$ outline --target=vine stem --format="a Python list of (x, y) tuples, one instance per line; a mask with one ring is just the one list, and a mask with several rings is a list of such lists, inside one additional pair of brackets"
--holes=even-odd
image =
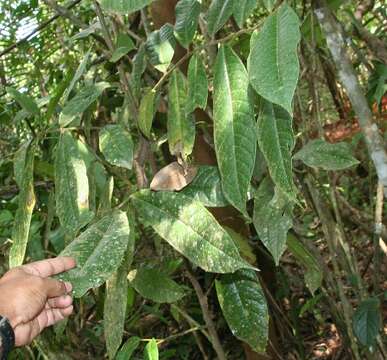
[(208, 301), (206, 296), (203, 291), (198, 281), (192, 273), (189, 267), (188, 263), (186, 275), (190, 281), (194, 289), (196, 294), (202, 311), (203, 317), (205, 322), (210, 336), (210, 340), (219, 360), (226, 360), (226, 356), (224, 350), (222, 346), (214, 323), (212, 319), (208, 305)]

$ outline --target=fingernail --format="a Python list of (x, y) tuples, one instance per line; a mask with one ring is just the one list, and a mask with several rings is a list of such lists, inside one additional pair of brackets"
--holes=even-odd
[(68, 293), (72, 291), (72, 287), (73, 288), (71, 283), (69, 282), (65, 282), (66, 291), (68, 292)]

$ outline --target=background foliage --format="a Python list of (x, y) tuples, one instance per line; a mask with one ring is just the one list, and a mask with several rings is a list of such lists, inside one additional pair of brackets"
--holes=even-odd
[(387, 54), (385, 41), (386, 11), (383, 1), (163, 0), (33, 1), (13, 0), (0, 3), (0, 180), (0, 233), (3, 271), (19, 264), (60, 254), (76, 257), (78, 268), (62, 276), (74, 284), (75, 314), (67, 321), (47, 331), (29, 346), (12, 352), (11, 359), (269, 359), (382, 359), (387, 357), (382, 305), (386, 298), (386, 230), (383, 221), (387, 183), (387, 156), (385, 151)]

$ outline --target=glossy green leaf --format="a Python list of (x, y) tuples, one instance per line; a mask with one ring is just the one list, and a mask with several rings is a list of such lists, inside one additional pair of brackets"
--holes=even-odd
[(89, 50), (85, 55), (79, 65), (74, 75), (71, 80), (70, 84), (69, 85), (66, 89), (63, 95), (64, 102), (66, 102), (70, 94), (78, 80), (80, 79), (85, 72), (87, 67), (88, 62), (90, 58), (91, 50)]
[(126, 34), (119, 34), (117, 37), (117, 41), (115, 47), (115, 49), (110, 59), (111, 62), (116, 62), (129, 52), (135, 48), (135, 46), (131, 38)]
[(124, 260), (118, 269), (106, 282), (106, 296), (104, 304), (104, 329), (107, 351), (110, 359), (113, 359), (121, 343), (124, 332), (124, 328), (126, 315), (128, 288), (127, 274), (133, 259), (135, 241), (134, 232), (134, 221), (132, 213), (128, 212), (128, 220), (130, 232), (126, 252), (124, 256)]
[(222, 190), (220, 174), (218, 168), (215, 166), (200, 166), (196, 175), (192, 182), (180, 192), (188, 197), (192, 198), (201, 202), (204, 206), (209, 207), (223, 207), (229, 205), (229, 203), (225, 197)]
[(308, 142), (300, 151), (295, 154), (294, 159), (302, 160), (305, 164), (311, 167), (320, 168), (333, 171), (346, 169), (359, 164), (359, 161), (353, 157), (351, 149), (349, 144), (344, 142), (336, 143), (332, 144), (320, 139), (316, 139)]
[(143, 8), (153, 2), (155, 0), (98, 0), (101, 5), (103, 9), (114, 12), (120, 13), (126, 15), (139, 10)]
[(29, 113), (34, 116), (38, 116), (40, 115), (40, 111), (38, 106), (34, 99), (28, 95), (24, 93), (22, 93), (15, 89), (11, 87), (6, 87), (7, 92), (23, 109)]
[(165, 24), (164, 26), (150, 34), (145, 45), (147, 55), (150, 62), (155, 68), (161, 72), (166, 72), (171, 62), (174, 55), (175, 41), (173, 33), (173, 27), (169, 24)]
[(227, 21), (231, 16), (233, 12), (233, 8), (235, 0), (212, 0), (211, 4), (208, 11), (207, 16), (208, 33), (212, 36), (219, 30), (220, 30)]
[(102, 93), (106, 88), (110, 87), (110, 84), (106, 82), (101, 82), (85, 86), (72, 98), (67, 102), (62, 111), (59, 117), (59, 123), (62, 128), (68, 125), (79, 116), (95, 101), (99, 98)]
[(234, 18), (240, 28), (242, 28), (244, 23), (246, 20), (252, 13), (257, 6), (257, 0), (239, 0), (234, 2), (233, 13)]
[(159, 270), (161, 269), (142, 267), (129, 272), (128, 277), (131, 284), (142, 297), (158, 303), (172, 303), (178, 301), (185, 295), (184, 288), (180, 286), (167, 275)]
[(127, 215), (123, 212), (117, 210), (105, 216), (97, 222), (92, 225), (79, 236), (70, 243), (60, 254), (60, 256), (71, 256), (76, 260), (77, 266), (76, 268), (59, 276), (63, 280), (70, 281), (73, 286), (73, 297), (81, 297), (89, 289), (97, 287), (101, 285), (112, 276), (122, 262), (126, 249), (127, 251), (130, 232)]
[(258, 141), (259, 147), (264, 156), (272, 179), (276, 186), (287, 196), (291, 199), (295, 199), (296, 193), (295, 186), (293, 182), (292, 167), (292, 154), (295, 144), (294, 135), (292, 127), (292, 120), (290, 116), (285, 110), (280, 107), (262, 99), (260, 109), (258, 120)]
[(194, 120), (192, 115), (186, 115), (185, 109), (187, 101), (187, 86), (186, 81), (183, 75), (179, 70), (174, 70), (169, 81), (168, 94), (168, 120), (167, 124), (169, 149), (172, 155), (181, 155), (184, 159), (189, 155), (190, 155), (193, 149), (195, 138), (195, 127)]
[(281, 256), (286, 248), (287, 235), (288, 231), (292, 226), (291, 206), (278, 194), (274, 194), (274, 190), (270, 181), (267, 178), (262, 181), (258, 190), (255, 195), (254, 202), (254, 208), (253, 223), (261, 241), (269, 251), (275, 260), (276, 265), (278, 265)]
[(174, 33), (176, 38), (180, 43), (183, 47), (188, 48), (195, 34), (198, 25), (198, 21), (201, 8), (200, 2), (196, 0), (180, 0), (176, 5), (175, 10), (176, 20), (174, 29)]
[(361, 302), (354, 314), (352, 319), (354, 332), (361, 344), (365, 346), (369, 347), (375, 344), (376, 338), (381, 328), (382, 319), (381, 314), (380, 303), (379, 299), (375, 297), (367, 299)]
[(122, 347), (117, 354), (115, 360), (130, 360), (135, 350), (137, 349), (141, 342), (141, 338), (135, 336), (130, 338), (129, 338)]
[(139, 128), (144, 135), (148, 138), (150, 137), (153, 120), (156, 110), (157, 92), (151, 89), (142, 97), (140, 104), (138, 119), (138, 124)]
[(130, 132), (120, 125), (107, 125), (100, 131), (99, 138), (99, 144), (100, 150), (108, 162), (113, 165), (123, 167), (128, 169), (132, 169), (133, 157), (133, 143)]
[(159, 355), (157, 343), (155, 339), (151, 339), (153, 340), (149, 341), (144, 350), (144, 360), (159, 360)]
[(243, 268), (247, 268), (250, 266), (242, 260), (236, 247), (229, 235), (218, 223), (209, 211), (199, 202), (191, 199), (179, 193), (163, 191), (159, 192), (153, 192), (149, 190), (143, 190), (132, 195), (132, 201), (135, 209), (143, 220), (145, 224), (149, 225), (176, 250), (182, 254), (195, 264), (201, 267), (206, 271), (222, 273), (233, 272), (238, 269)]
[(189, 64), (187, 76), (188, 92), (188, 96), (186, 106), (186, 113), (191, 113), (197, 108), (205, 109), (207, 104), (208, 90), (208, 82), (205, 68), (201, 60), (198, 56), (194, 54), (191, 58)]
[(221, 275), (216, 282), (216, 290), (218, 299), (224, 316), (232, 332), (236, 337), (249, 344), (254, 351), (259, 352), (264, 352), (267, 345), (269, 321), (268, 309), (264, 294), (254, 271), (250, 270), (240, 270), (233, 274)]
[(290, 6), (284, 3), (278, 10), (266, 19), (262, 29), (258, 33), (254, 33), (251, 39), (249, 61), (249, 73), (250, 83), (260, 96), (271, 102), (280, 105), (291, 114), (292, 112), (292, 100), (297, 84), (299, 73), (299, 65), (297, 55), (297, 47), (300, 40), (299, 21), (297, 16)]
[(310, 251), (305, 247), (303, 243), (290, 233), (289, 233), (287, 237), (287, 246), (289, 250), (299, 263), (305, 267), (306, 271), (304, 275), (305, 282), (308, 288), (314, 296), (315, 291), (321, 286), (323, 278), (323, 274), (317, 261)]
[(247, 73), (242, 62), (230, 48), (222, 46), (219, 50), (215, 65), (214, 84), (214, 135), (215, 149), (222, 181), (223, 192), (225, 196), (233, 206), (246, 215), (247, 192), (255, 164), (256, 150), (256, 127), (253, 107), (249, 95)]
[(61, 224), (70, 236), (74, 236), (79, 229), (85, 225), (92, 219), (93, 213), (89, 211), (89, 187), (86, 164), (80, 151), (76, 140), (72, 136), (69, 132), (65, 132), (60, 136), (57, 148), (55, 162), (55, 181), (56, 211)]
[(18, 183), (20, 190), (18, 197), (18, 207), (15, 214), (12, 235), (12, 244), (9, 255), (9, 264), (10, 268), (21, 265), (24, 259), (27, 247), (29, 237), (32, 214), (36, 201), (35, 197), (33, 179), (34, 158), (35, 152), (35, 147), (34, 142), (28, 145), (25, 151), (24, 160)]

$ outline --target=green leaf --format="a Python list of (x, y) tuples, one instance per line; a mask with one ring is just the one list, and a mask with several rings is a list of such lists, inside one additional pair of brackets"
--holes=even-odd
[(110, 87), (110, 84), (106, 82), (101, 82), (85, 86), (70, 100), (67, 103), (63, 109), (59, 117), (59, 123), (61, 127), (65, 127), (69, 124), (84, 112), (93, 102), (97, 100), (102, 93), (106, 88)]
[(148, 38), (145, 45), (147, 55), (150, 62), (155, 68), (161, 72), (166, 72), (171, 62), (174, 55), (175, 41), (173, 34), (173, 27), (169, 24), (165, 24), (158, 30), (151, 33)]
[(144, 350), (144, 360), (159, 360), (159, 354), (156, 340), (155, 339), (151, 339), (153, 340), (149, 341)]
[(115, 49), (110, 59), (111, 62), (115, 63), (130, 51), (134, 49), (136, 47), (135, 46), (131, 38), (126, 34), (119, 34), (117, 37), (117, 41), (115, 47)]
[(316, 139), (308, 142), (300, 151), (295, 154), (294, 159), (302, 160), (307, 165), (311, 167), (320, 168), (327, 170), (341, 170), (349, 168), (360, 163), (358, 160), (352, 156), (350, 145), (343, 142), (332, 144), (320, 139)]
[(134, 337), (129, 338), (122, 347), (117, 354), (115, 360), (130, 360), (132, 355), (137, 348), (140, 344), (142, 340), (138, 337), (134, 336)]
[(86, 70), (88, 61), (89, 61), (90, 57), (91, 50), (89, 50), (85, 55), (78, 67), (69, 85), (65, 91), (63, 95), (64, 102), (67, 102), (68, 96), (69, 96), (77, 81), (79, 80)]
[(159, 192), (152, 192), (149, 190), (143, 190), (136, 193), (131, 196), (134, 207), (145, 223), (153, 227), (153, 229), (173, 247), (195, 264), (199, 266), (206, 271), (222, 273), (233, 272), (238, 269), (243, 268), (249, 268), (249, 265), (242, 260), (236, 247), (233, 241), (229, 235), (218, 223), (212, 215), (202, 204), (187, 197), (179, 193), (163, 191)]
[(219, 50), (216, 61), (214, 73), (214, 135), (215, 149), (222, 181), (223, 192), (225, 196), (233, 206), (246, 215), (247, 192), (255, 164), (256, 150), (256, 125), (254, 119), (253, 107), (249, 97), (247, 73), (242, 62), (230, 48), (222, 46)]
[(299, 73), (299, 64), (297, 56), (297, 47), (300, 40), (299, 21), (297, 16), (290, 6), (284, 3), (276, 12), (268, 17), (259, 33), (255, 32), (251, 38), (250, 53), (248, 62), (250, 83), (260, 96), (271, 102), (281, 106), (292, 115), (292, 100), (297, 84)]
[(195, 138), (195, 127), (194, 120), (192, 115), (186, 115), (185, 109), (187, 101), (187, 86), (186, 81), (183, 75), (179, 70), (174, 70), (169, 81), (168, 106), (168, 120), (167, 124), (169, 149), (172, 155), (182, 155), (183, 159), (186, 159), (191, 153), (193, 149)]
[(276, 1), (277, 0), (261, 0), (262, 3), (265, 8), (270, 12), (271, 12), (273, 8)]
[(189, 64), (187, 76), (188, 82), (188, 96), (186, 106), (186, 113), (191, 113), (197, 108), (205, 109), (207, 104), (208, 90), (208, 82), (205, 68), (202, 62), (198, 56), (194, 54), (191, 58)]
[(127, 251), (130, 232), (127, 215), (121, 211), (117, 210), (105, 216), (97, 222), (92, 225), (79, 236), (70, 243), (60, 254), (60, 256), (72, 256), (76, 261), (77, 267), (64, 274), (60, 275), (60, 279), (72, 282), (73, 288), (73, 297), (80, 297), (85, 294), (88, 289), (98, 287), (108, 280), (121, 264), (126, 249)]
[(146, 49), (144, 44), (142, 44), (133, 59), (133, 66), (132, 70), (131, 79), (134, 95), (139, 98), (141, 91), (141, 77), (142, 75), (145, 71), (147, 63), (146, 62)]
[(200, 2), (196, 0), (180, 0), (176, 5), (175, 10), (176, 20), (174, 29), (174, 33), (176, 38), (184, 48), (188, 48), (195, 34), (197, 28), (199, 16), (201, 8)]
[(31, 145), (31, 141), (29, 140), (24, 142), (16, 152), (14, 158), (13, 165), (14, 163), (14, 174), (15, 180), (19, 188), (22, 188), (22, 184), (24, 175), (25, 164), (26, 162), (26, 157)]
[(200, 201), (204, 206), (209, 207), (221, 207), (228, 206), (229, 204), (222, 191), (220, 174), (218, 168), (215, 166), (200, 166), (196, 175), (192, 182), (186, 187), (181, 191), (182, 194), (193, 199)]
[(134, 232), (134, 220), (131, 211), (128, 215), (128, 220), (130, 232), (126, 253), (123, 262), (115, 273), (106, 281), (106, 296), (104, 304), (104, 329), (107, 351), (110, 359), (113, 359), (122, 341), (126, 316), (127, 301), (128, 293), (128, 286), (127, 275), (133, 258), (135, 241)]
[(294, 136), (292, 126), (292, 120), (289, 114), (280, 107), (262, 99), (260, 109), (258, 120), (258, 142), (260, 149), (264, 156), (272, 179), (276, 186), (287, 196), (291, 199), (295, 199), (296, 190), (293, 182), (292, 167), (292, 159), (291, 157), (295, 144)]
[(254, 351), (261, 353), (265, 351), (268, 338), (269, 317), (267, 305), (263, 291), (253, 270), (240, 270), (233, 274), (221, 275), (216, 282), (216, 290), (218, 299), (224, 316), (233, 334), (241, 340), (249, 344)]
[(153, 2), (155, 0), (98, 0), (101, 5), (103, 9), (114, 12), (120, 13), (126, 15), (139, 10), (143, 8)]
[(252, 13), (257, 6), (257, 0), (240, 0), (234, 2), (233, 13), (234, 18), (240, 28), (242, 28), (244, 23), (246, 20)]
[(29, 113), (34, 116), (40, 116), (40, 111), (38, 106), (34, 99), (26, 94), (22, 93), (15, 89), (11, 87), (6, 87), (7, 92), (23, 109)]
[(299, 263), (301, 263), (306, 269), (304, 276), (306, 284), (313, 296), (317, 289), (321, 286), (323, 278), (323, 274), (317, 261), (310, 251), (304, 246), (302, 242), (298, 240), (295, 236), (289, 233), (287, 237), (287, 246), (289, 250)]
[(150, 89), (142, 98), (140, 103), (138, 119), (138, 124), (139, 128), (144, 135), (148, 138), (150, 137), (153, 120), (156, 110), (157, 92), (152, 89)]
[(76, 140), (72, 136), (69, 132), (65, 132), (60, 136), (57, 148), (55, 162), (55, 181), (56, 211), (61, 224), (70, 236), (74, 236), (79, 229), (87, 224), (93, 218), (93, 213), (89, 211), (89, 188), (86, 165)]
[(273, 186), (268, 178), (265, 178), (261, 183), (259, 188), (255, 195), (254, 204), (254, 208), (253, 223), (261, 241), (269, 251), (275, 260), (276, 265), (279, 265), (279, 260), (286, 248), (287, 235), (288, 231), (292, 226), (291, 206), (283, 200), (279, 194), (274, 194)]
[(100, 150), (108, 162), (113, 165), (122, 167), (126, 168), (130, 170), (132, 168), (133, 156), (133, 142), (130, 133), (123, 126), (119, 125), (107, 125), (100, 131), (99, 138), (99, 144)]
[(381, 319), (380, 303), (379, 299), (375, 297), (376, 298), (370, 298), (363, 301), (361, 303), (354, 313), (352, 321), (353, 321), (353, 327), (355, 334), (359, 340), (361, 344), (368, 347), (373, 346), (375, 342), (381, 327), (382, 317)]
[(212, 36), (219, 30), (220, 30), (227, 21), (231, 16), (233, 12), (234, 0), (213, 0), (208, 10), (207, 17), (208, 33)]
[(20, 192), (18, 196), (18, 207), (16, 211), (13, 227), (12, 236), (12, 244), (9, 255), (9, 264), (10, 268), (21, 265), (24, 259), (27, 247), (29, 236), (32, 213), (36, 202), (34, 190), (33, 177), (34, 160), (35, 150), (35, 143), (29, 143), (25, 151), (24, 161), (18, 184), (20, 188)]
[(185, 295), (184, 288), (180, 286), (167, 275), (158, 269), (152, 268), (142, 267), (129, 272), (128, 278), (131, 284), (142, 297), (158, 303), (172, 303), (178, 301)]

